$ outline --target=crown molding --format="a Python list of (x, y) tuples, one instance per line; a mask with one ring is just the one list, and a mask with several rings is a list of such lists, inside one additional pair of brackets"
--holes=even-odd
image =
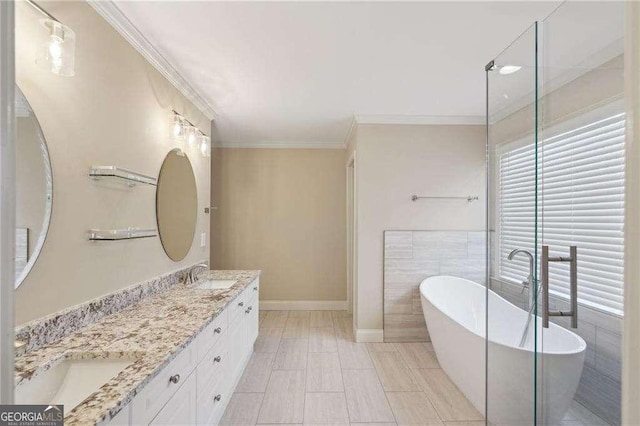
[(409, 125), (485, 125), (485, 116), (440, 116), (418, 115), (395, 115), (375, 114), (373, 115), (355, 115), (355, 122), (358, 124), (386, 124)]
[(257, 149), (255, 148), (264, 149), (345, 149), (345, 145), (341, 142), (315, 142), (293, 141), (294, 142), (284, 141), (280, 142), (270, 141), (261, 142), (248, 142), (230, 143), (220, 142), (213, 145), (214, 148), (226, 148), (249, 149)]
[(346, 149), (347, 148), (349, 144), (349, 140), (350, 140), (358, 124), (355, 116), (353, 116), (350, 123), (347, 133), (344, 139), (343, 145)]
[(101, 16), (121, 35), (158, 71), (190, 101), (209, 119), (213, 120), (216, 115), (214, 108), (189, 84), (171, 64), (150, 42), (122, 12), (112, 0), (86, 0), (89, 5)]

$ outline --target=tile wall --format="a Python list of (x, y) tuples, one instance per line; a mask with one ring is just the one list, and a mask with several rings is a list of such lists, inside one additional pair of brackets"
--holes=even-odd
[(466, 278), (484, 285), (485, 279), (485, 231), (384, 231), (384, 342), (409, 342), (430, 341), (422, 310), (419, 292), (419, 283), (426, 278), (438, 275), (448, 275)]

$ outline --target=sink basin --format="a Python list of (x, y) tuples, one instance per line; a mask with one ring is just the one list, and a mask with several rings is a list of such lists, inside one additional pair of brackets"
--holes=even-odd
[(65, 413), (69, 412), (86, 398), (135, 361), (131, 359), (93, 359), (66, 359), (28, 381), (17, 386), (15, 390), (15, 404), (44, 404), (49, 405), (64, 404)]
[(227, 289), (233, 286), (237, 281), (235, 280), (207, 280), (198, 284), (196, 288), (206, 290), (223, 289)]

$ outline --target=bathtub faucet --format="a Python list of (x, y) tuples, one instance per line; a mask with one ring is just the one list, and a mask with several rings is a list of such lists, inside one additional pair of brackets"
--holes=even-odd
[(533, 316), (533, 313), (537, 298), (540, 293), (540, 286), (538, 286), (538, 290), (536, 292), (533, 287), (534, 279), (534, 260), (533, 256), (529, 251), (521, 249), (515, 249), (509, 253), (508, 258), (511, 261), (517, 254), (522, 254), (528, 257), (529, 261), (529, 274), (527, 278), (523, 283), (524, 288), (528, 288), (530, 293), (527, 318), (519, 343), (519, 347), (524, 347), (529, 331), (531, 320)]
[(522, 282), (524, 288), (530, 289), (529, 305), (528, 308), (530, 308), (535, 302), (535, 296), (533, 293), (534, 269), (534, 259), (533, 255), (529, 251), (522, 249), (515, 249), (510, 252), (508, 256), (508, 260), (512, 261), (514, 257), (519, 254), (525, 255), (529, 261), (529, 271), (526, 280)]

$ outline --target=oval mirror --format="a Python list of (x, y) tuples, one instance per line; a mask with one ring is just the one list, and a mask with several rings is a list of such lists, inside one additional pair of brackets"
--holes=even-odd
[(185, 258), (191, 248), (195, 233), (197, 218), (197, 192), (195, 176), (190, 162), (186, 154), (179, 149), (174, 149), (167, 154), (162, 165), (157, 183), (156, 202), (156, 210), (158, 230), (163, 247), (167, 255), (174, 261), (179, 261)]
[(52, 172), (49, 154), (45, 138), (36, 116), (21, 90), (16, 85), (15, 96), (16, 136), (16, 207), (15, 258), (15, 284), (16, 288), (22, 283), (34, 265), (41, 251), (45, 241), (51, 216), (52, 204)]

